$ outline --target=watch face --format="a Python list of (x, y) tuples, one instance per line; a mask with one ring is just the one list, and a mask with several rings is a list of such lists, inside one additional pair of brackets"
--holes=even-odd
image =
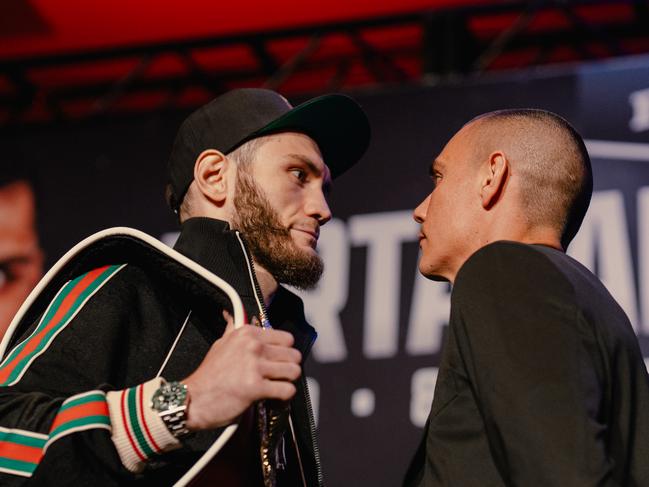
[(152, 407), (158, 411), (165, 411), (185, 404), (187, 395), (186, 390), (186, 386), (177, 382), (171, 382), (162, 385), (154, 394), (152, 398)]

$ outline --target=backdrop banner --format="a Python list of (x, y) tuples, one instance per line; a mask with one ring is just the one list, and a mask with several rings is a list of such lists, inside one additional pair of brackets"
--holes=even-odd
[[(501, 108), (534, 107), (555, 111), (569, 120), (584, 136), (594, 165), (595, 190), (588, 216), (568, 252), (596, 273), (625, 310), (638, 334), (645, 356), (649, 356), (649, 57), (569, 68), (551, 69), (486, 77), (452, 84), (431, 85), (356, 94), (371, 120), (373, 136), (369, 151), (358, 165), (334, 183), (331, 204), (335, 218), (323, 228), (319, 247), (327, 268), (318, 289), (304, 295), (308, 318), (320, 333), (307, 369), (318, 423), (322, 460), (328, 485), (398, 486), (420, 438), (430, 408), (449, 311), (450, 285), (426, 280), (417, 273), (417, 225), (412, 218), (412, 210), (431, 190), (427, 167), (453, 133), (477, 114)], [(39, 229), (49, 265), (76, 241), (107, 226), (130, 225), (173, 244), (178, 226), (163, 200), (166, 161), (174, 134), (184, 114), (169, 114), (26, 130), (2, 136), (6, 142), (17, 143), (34, 174), (39, 207)]]

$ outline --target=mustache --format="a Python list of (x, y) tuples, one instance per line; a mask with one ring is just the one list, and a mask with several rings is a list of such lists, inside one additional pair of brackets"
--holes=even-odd
[(271, 233), (278, 236), (284, 236), (289, 237), (291, 230), (301, 231), (313, 235), (316, 239), (319, 239), (320, 233), (320, 225), (304, 224), (285, 226), (277, 222), (272, 222), (268, 221), (261, 225), (257, 225), (259, 230)]
[(255, 232), (263, 232), (277, 236), (290, 237), (290, 229), (276, 222), (266, 222), (264, 223), (258, 222)]

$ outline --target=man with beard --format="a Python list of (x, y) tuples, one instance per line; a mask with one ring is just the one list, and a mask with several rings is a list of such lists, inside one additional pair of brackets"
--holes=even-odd
[[(1, 348), (9, 351), (0, 367), (0, 481), (5, 485), (171, 485), (179, 479), (183, 485), (272, 486), (323, 485), (308, 390), (302, 367), (315, 338), (315, 331), (305, 320), (301, 300), (279, 284), (308, 289), (316, 284), (324, 268), (316, 249), (320, 229), (331, 217), (326, 197), (332, 179), (357, 162), (367, 148), (370, 126), (357, 103), (343, 95), (325, 95), (293, 108), (283, 97), (269, 90), (244, 89), (227, 92), (190, 115), (179, 129), (169, 162), (168, 201), (183, 226), (173, 253), (120, 228), (73, 249), (73, 256), (56, 265), (58, 271), (35, 296)], [(249, 326), (232, 327), (236, 307), (212, 283), (220, 276), (239, 295)], [(222, 428), (237, 422), (240, 427), (208, 465), (202, 465), (205, 451), (223, 443)]]
[(543, 110), (521, 109), (488, 113), (471, 121), (453, 136), (431, 165), (432, 191), (414, 211), (414, 219), (421, 224), (419, 271), (428, 278), (452, 282), (450, 320), (431, 409), (424, 436), (405, 479), (404, 486), (459, 486), (466, 487), (535, 486), (649, 486), (648, 442), (649, 432), (649, 380), (635, 333), (625, 314), (595, 275), (564, 252), (579, 229), (590, 201), (593, 184), (590, 160), (581, 136), (563, 118)]

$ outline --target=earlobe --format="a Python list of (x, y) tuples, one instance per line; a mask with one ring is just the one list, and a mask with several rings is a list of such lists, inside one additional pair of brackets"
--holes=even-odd
[(221, 152), (214, 149), (209, 149), (202, 152), (197, 158), (194, 169), (194, 180), (199, 191), (209, 200), (220, 205), (225, 201), (227, 194), (227, 181), (226, 174), (229, 165), (229, 161)]
[(509, 164), (505, 154), (498, 152), (494, 152), (489, 158), (487, 170), (487, 176), (483, 179), (481, 189), (482, 207), (487, 210), (493, 207), (499, 200), (505, 188), (506, 183), (509, 171)]

